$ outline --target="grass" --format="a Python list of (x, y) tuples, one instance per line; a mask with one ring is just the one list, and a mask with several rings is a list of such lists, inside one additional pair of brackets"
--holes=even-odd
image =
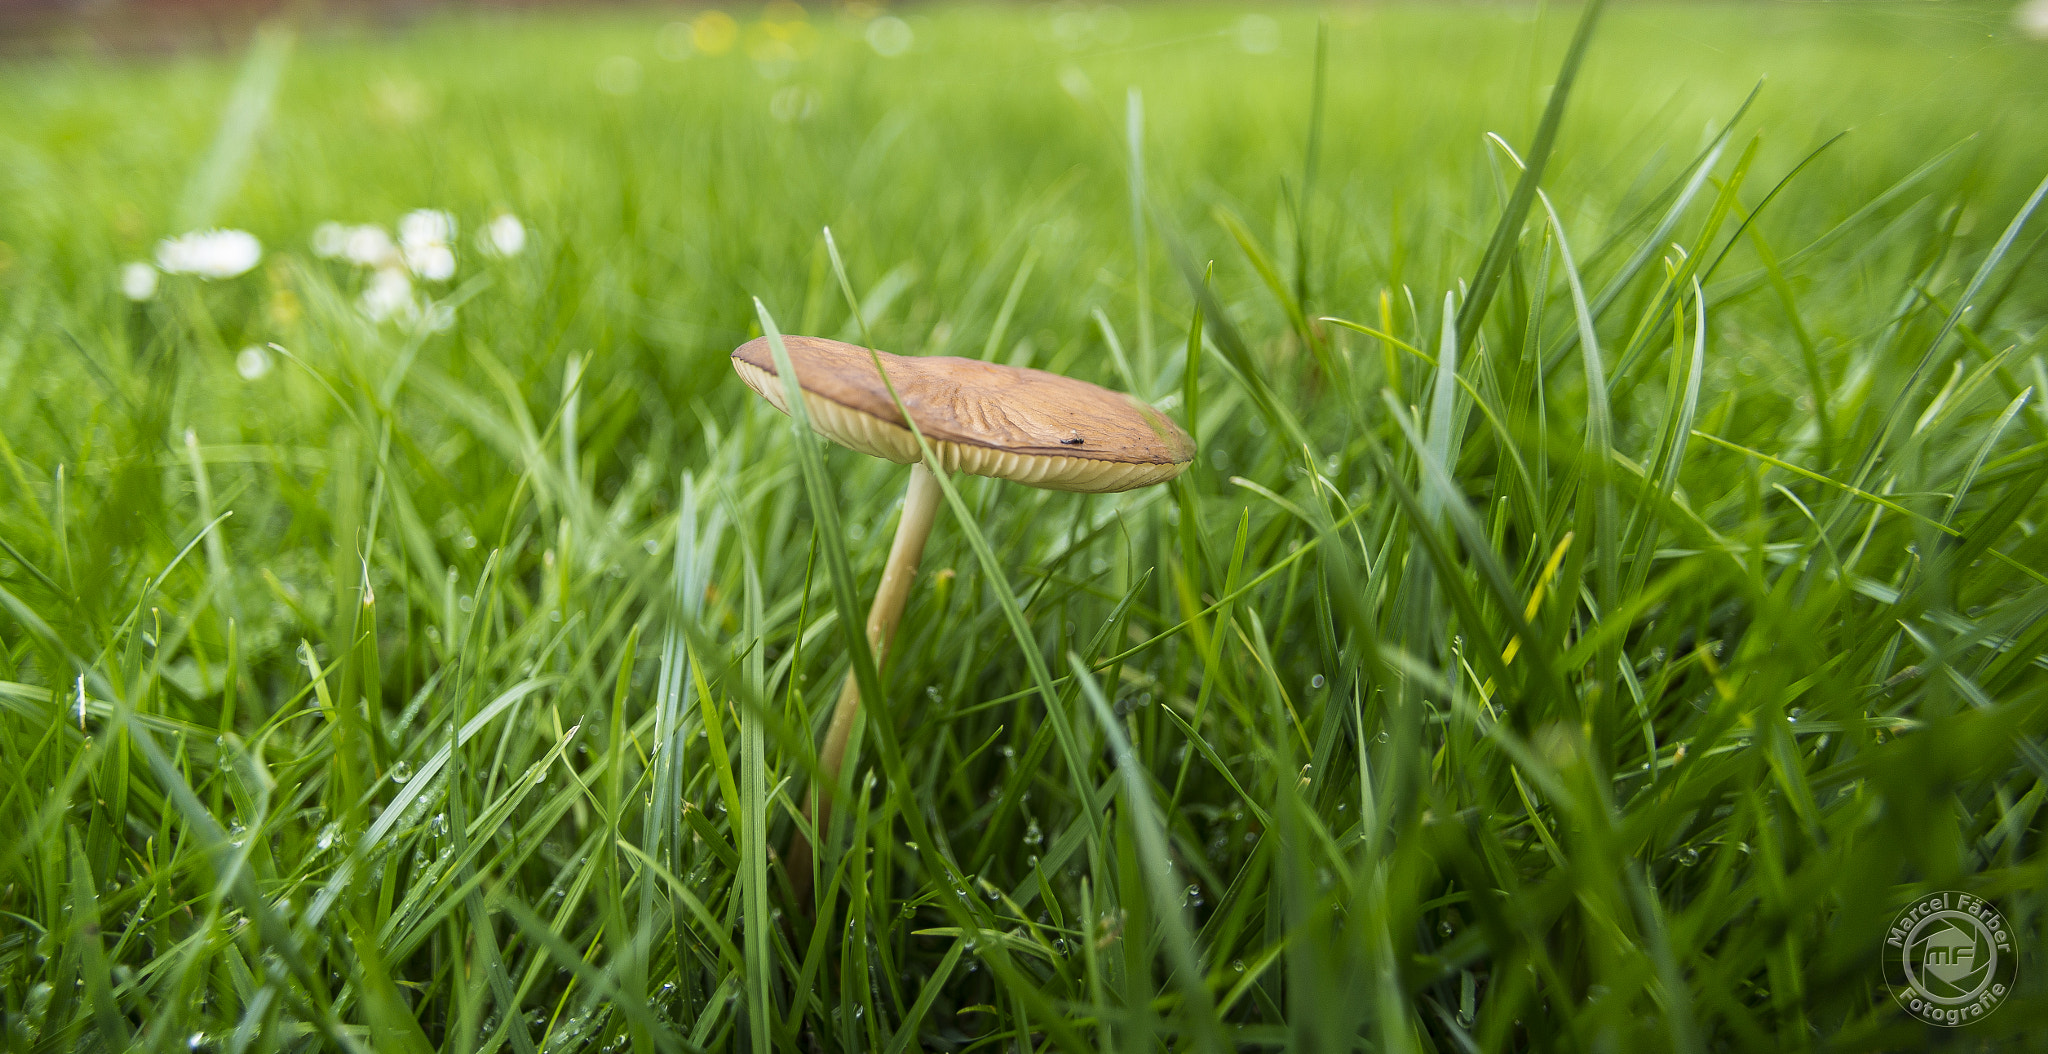
[[(2006, 1007), (1955, 1031), (1915, 1024), (1883, 989), (1882, 941), (1894, 913), (1924, 891), (1960, 888), (1994, 900), (2029, 949), (2044, 938), (2048, 566), (2042, 181), (2048, 74), (1999, 6), (1628, 5), (1606, 13), (1568, 95), (1552, 91), (1579, 13), (1514, 7), (1274, 8), (1279, 37), (1229, 7), (906, 8), (912, 51), (879, 58), (861, 11), (740, 11), (741, 52), (671, 63), (656, 52), (670, 10), (437, 16), (399, 31), (331, 24), (233, 54), (107, 61), (65, 54), (0, 70), (0, 714), (0, 986), (7, 1050), (1384, 1050), (2026, 1048), (2048, 1030), (2048, 962), (2026, 957)], [(727, 351), (766, 327), (1049, 367), (1159, 400), (1204, 447), (1181, 481), (1120, 496), (1073, 496), (959, 476), (888, 663), (849, 649), (885, 554), (902, 470), (806, 438), (737, 383)], [(447, 329), (369, 322), (356, 305), (366, 275), (308, 250), (320, 221), (386, 222), (422, 205), (451, 209), (464, 228)], [(781, 869), (834, 687), (861, 663), (868, 712), (806, 903)], [(115, 271), (167, 235), (218, 222), (258, 234), (265, 262), (234, 280), (166, 276), (149, 303), (122, 300)], [(487, 260), (466, 239), (500, 209), (533, 231), (522, 255)]]

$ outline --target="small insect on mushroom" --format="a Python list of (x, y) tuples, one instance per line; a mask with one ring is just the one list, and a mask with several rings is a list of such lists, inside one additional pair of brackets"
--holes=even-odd
[[(1057, 374), (964, 358), (898, 356), (819, 337), (782, 337), (813, 429), (842, 446), (913, 467), (898, 528), (866, 625), (868, 640), (880, 664), (892, 641), (942, 494), (889, 390), (890, 383), (944, 470), (996, 477), (1047, 489), (1095, 493), (1123, 491), (1167, 481), (1183, 472), (1196, 453), (1193, 439), (1165, 415), (1129, 396)], [(766, 337), (746, 342), (731, 354), (736, 373), (771, 405), (788, 413), (772, 346)], [(836, 780), (860, 701), (857, 681), (847, 673), (820, 752), (821, 777)], [(799, 831), (788, 854), (792, 886), (804, 897), (811, 881), (811, 847)], [(817, 798), (815, 830), (827, 830), (828, 804)]]

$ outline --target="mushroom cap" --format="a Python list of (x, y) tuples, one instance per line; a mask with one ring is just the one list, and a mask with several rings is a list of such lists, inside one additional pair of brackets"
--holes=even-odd
[[(783, 337), (813, 428), (846, 447), (905, 465), (919, 461), (919, 448), (874, 364), (877, 353), (900, 398), (946, 470), (1002, 478), (1048, 489), (1084, 492), (1116, 492), (1161, 482), (1179, 475), (1195, 455), (1195, 442), (1167, 416), (1127, 395), (1045, 371), (948, 356), (898, 356), (820, 337)], [(732, 353), (734, 368), (745, 382), (777, 409), (788, 412), (771, 345), (766, 337), (748, 341)]]

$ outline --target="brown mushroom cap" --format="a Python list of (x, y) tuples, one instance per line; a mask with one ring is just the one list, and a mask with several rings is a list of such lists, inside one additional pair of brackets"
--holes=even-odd
[[(948, 356), (917, 357), (878, 353), (891, 383), (946, 470), (1008, 479), (1043, 488), (1084, 492), (1115, 492), (1157, 483), (1176, 477), (1193, 458), (1196, 446), (1186, 432), (1158, 411), (1126, 395), (1045, 371)], [(917, 443), (898, 411), (868, 349), (819, 337), (783, 337), (814, 429), (849, 448), (907, 465), (920, 460)], [(766, 337), (746, 342), (732, 353), (733, 365), (743, 380), (777, 409), (788, 412), (772, 349)]]

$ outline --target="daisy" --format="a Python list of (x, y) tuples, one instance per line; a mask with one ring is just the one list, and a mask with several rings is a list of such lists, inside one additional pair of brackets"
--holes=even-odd
[(405, 248), (404, 255), (406, 265), (413, 274), (425, 280), (437, 282), (446, 281), (453, 276), (455, 269), (455, 260), (451, 249), (446, 244), (431, 244), (423, 246)]
[(312, 244), (315, 255), (323, 259), (332, 259), (340, 256), (345, 252), (352, 229), (338, 222), (328, 221), (317, 225), (312, 237)]
[(381, 322), (396, 316), (416, 313), (418, 309), (412, 298), (412, 285), (405, 272), (397, 268), (379, 268), (362, 294), (360, 304), (363, 311), (372, 321)]
[(510, 257), (520, 254), (525, 246), (527, 234), (524, 226), (517, 216), (508, 213), (501, 213), (490, 221), (479, 235), (479, 246), (486, 254), (501, 257)]
[(194, 274), (204, 279), (225, 279), (243, 274), (254, 268), (262, 256), (261, 244), (253, 234), (227, 228), (193, 232), (159, 242), (156, 249), (157, 264), (164, 272), (172, 274)]
[(148, 263), (139, 261), (127, 263), (120, 270), (120, 287), (124, 296), (131, 301), (142, 302), (152, 299), (156, 291), (158, 283), (158, 270)]
[(381, 227), (371, 224), (345, 228), (345, 233), (339, 255), (348, 262), (360, 267), (387, 267), (395, 265), (398, 259), (398, 248), (389, 235)]
[(416, 276), (429, 281), (446, 281), (454, 275), (455, 261), (451, 247), (456, 231), (455, 221), (451, 214), (443, 210), (421, 209), (406, 214), (399, 223), (399, 245), (406, 267)]
[(453, 239), (457, 227), (451, 214), (443, 210), (427, 209), (417, 209), (408, 213), (400, 220), (398, 228), (401, 246), (409, 247), (430, 244), (446, 244)]

